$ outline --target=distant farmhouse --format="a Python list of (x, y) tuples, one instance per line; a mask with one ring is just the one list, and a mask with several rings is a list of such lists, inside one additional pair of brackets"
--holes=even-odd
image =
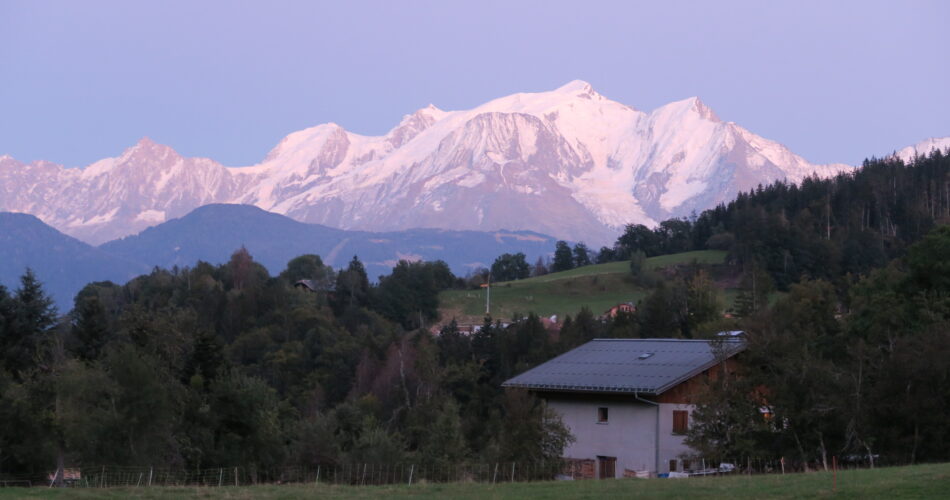
[(729, 332), (716, 341), (664, 339), (596, 339), (504, 382), (503, 387), (528, 389), (546, 401), (550, 408), (558, 412), (576, 439), (564, 452), (574, 478), (611, 478), (637, 476), (646, 477), (698, 468), (700, 464), (691, 464), (687, 457), (693, 452), (684, 443), (696, 394), (706, 379), (716, 377), (718, 367), (735, 370), (734, 356), (746, 348), (739, 332)]
[(335, 283), (331, 282), (327, 282), (324, 280), (300, 279), (293, 284), (294, 288), (300, 290), (311, 292), (325, 292), (332, 295), (335, 291)]
[(318, 286), (314, 280), (306, 279), (302, 279), (294, 282), (294, 287), (297, 289), (315, 292), (319, 290)]
[(625, 314), (630, 314), (636, 312), (636, 305), (632, 302), (624, 302), (616, 305), (607, 310), (601, 317), (605, 319), (610, 318), (616, 318), (617, 315), (622, 313)]

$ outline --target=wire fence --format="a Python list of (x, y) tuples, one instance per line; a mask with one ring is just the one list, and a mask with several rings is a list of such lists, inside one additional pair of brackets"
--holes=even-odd
[[(265, 468), (237, 466), (196, 469), (166, 468), (142, 466), (90, 466), (64, 469), (63, 484), (69, 487), (96, 488), (125, 487), (139, 488), (173, 486), (225, 487), (265, 484), (324, 484), (353, 486), (467, 482), (488, 483), (595, 479), (604, 474), (597, 459), (579, 460), (568, 459), (561, 461), (531, 463), (515, 462), (477, 463), (382, 463), (325, 464), (308, 467)], [(675, 477), (750, 474), (777, 474), (799, 472), (805, 469), (802, 463), (777, 459), (745, 457), (732, 460), (714, 461), (694, 457), (687, 459), (672, 460), (666, 465), (670, 473), (661, 473), (658, 477)], [(56, 472), (45, 476), (14, 476), (0, 475), (0, 487), (50, 486), (56, 484)], [(657, 477), (657, 474), (642, 470), (610, 469), (611, 477)], [(844, 462), (836, 458), (834, 466), (840, 469), (865, 468), (866, 464)], [(809, 463), (808, 469), (821, 470), (825, 464)]]
[[(564, 466), (559, 462), (537, 463), (501, 463), (421, 464), (406, 463), (390, 464), (363, 463), (318, 465), (314, 467), (285, 467), (273, 469), (239, 466), (187, 470), (181, 469), (132, 466), (95, 466), (64, 469), (63, 482), (67, 487), (101, 488), (120, 487), (198, 486), (209, 487), (243, 486), (261, 484), (289, 484), (380, 485), (431, 483), (476, 482), (489, 483), (552, 480), (562, 474)], [(0, 486), (24, 486), (53, 485), (57, 481), (56, 472), (45, 477), (0, 478)]]

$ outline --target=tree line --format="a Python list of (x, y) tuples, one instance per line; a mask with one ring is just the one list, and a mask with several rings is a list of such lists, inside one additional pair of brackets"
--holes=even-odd
[(784, 297), (739, 322), (747, 337), (747, 350), (740, 354), (736, 373), (721, 371), (700, 396), (687, 442), (709, 460), (751, 456), (786, 460), (804, 468), (831, 467), (832, 456), (847, 462), (873, 466), (877, 463), (900, 464), (949, 459), (947, 418), (950, 413), (950, 267), (946, 264), (950, 249), (950, 226), (941, 226), (910, 247), (906, 255), (848, 284), (844, 302), (832, 282), (821, 279), (793, 283)]
[(503, 392), (499, 382), (551, 354), (549, 334), (534, 315), (508, 328), (489, 322), (476, 335), (462, 335), (452, 326), (441, 336), (428, 331), (437, 313), (439, 291), (458, 282), (443, 262), (402, 262), (372, 285), (357, 257), (337, 272), (313, 254), (294, 258), (278, 276), (272, 276), (242, 248), (224, 265), (201, 263), (189, 268), (157, 269), (122, 286), (109, 282), (91, 283), (78, 293), (71, 312), (60, 316), (32, 272), (26, 271), (17, 290), (0, 290), (0, 475), (42, 475), (61, 466), (116, 464), (195, 469), (239, 464), (252, 470), (325, 464), (413, 462), (422, 466), (474, 460), (531, 462), (557, 459), (570, 436), (557, 418), (526, 392)]
[(798, 184), (779, 181), (738, 195), (736, 199), (689, 218), (665, 220), (652, 229), (642, 225), (628, 225), (612, 247), (602, 247), (597, 255), (597, 262), (628, 260), (638, 252), (650, 256), (706, 249), (727, 250), (734, 261), (749, 273), (755, 269), (765, 271), (778, 289), (783, 290), (804, 279), (822, 279), (833, 283), (842, 292), (846, 283), (903, 255), (907, 248), (937, 226), (950, 221), (950, 159), (945, 152), (935, 150), (926, 156), (917, 156), (909, 166), (896, 157), (866, 160), (860, 168), (827, 179), (807, 178)]

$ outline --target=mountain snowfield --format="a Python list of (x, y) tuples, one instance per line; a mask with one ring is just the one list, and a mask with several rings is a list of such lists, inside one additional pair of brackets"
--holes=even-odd
[(930, 138), (922, 141), (914, 145), (903, 148), (895, 152), (894, 156), (900, 159), (905, 163), (910, 163), (917, 155), (924, 156), (929, 155), (932, 151), (937, 150), (947, 152), (950, 148), (950, 137), (945, 137), (941, 138)]
[(225, 167), (210, 159), (182, 157), (172, 149), (145, 138), (118, 157), (101, 160), (82, 169), (68, 169), (47, 162), (21, 163), (8, 156), (0, 157), (0, 210), (30, 213), (63, 232), (95, 245), (137, 232), (210, 203), (246, 203), (302, 221), (346, 229), (390, 231), (421, 227), (478, 230), (528, 230), (595, 245), (611, 243), (628, 222), (651, 225), (670, 217), (683, 217), (731, 199), (739, 192), (781, 179), (797, 182), (809, 175), (828, 176), (854, 168), (843, 164), (813, 165), (781, 145), (721, 119), (696, 97), (671, 103), (647, 113), (600, 96), (587, 82), (573, 81), (551, 92), (510, 94), (470, 110), (444, 111), (430, 105), (410, 115), (384, 136), (362, 136), (330, 123), (288, 134), (257, 166)]

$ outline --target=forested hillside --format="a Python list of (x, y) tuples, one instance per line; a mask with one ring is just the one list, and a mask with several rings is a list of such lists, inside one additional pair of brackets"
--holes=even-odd
[[(297, 257), (275, 278), (242, 249), (220, 267), (201, 263), (190, 269), (157, 270), (121, 286), (106, 282), (90, 284), (77, 295), (73, 312), (60, 319), (35, 277), (27, 272), (16, 291), (0, 290), (0, 474), (40, 474), (54, 469), (59, 458), (68, 466), (119, 464), (193, 468), (236, 463), (257, 471), (283, 466), (340, 463), (393, 463), (411, 460), (420, 465), (478, 459), (534, 462), (556, 458), (567, 437), (560, 423), (524, 393), (503, 394), (500, 383), (521, 369), (546, 359), (555, 351), (545, 329), (533, 315), (510, 330), (488, 326), (471, 338), (454, 331), (434, 337), (419, 323), (432, 324), (439, 290), (455, 283), (445, 263), (402, 263), (372, 288), (360, 261), (354, 258), (347, 268), (335, 273), (313, 255)], [(316, 293), (292, 286), (300, 278), (315, 278)]]
[(737, 261), (747, 268), (758, 267), (767, 270), (777, 286), (783, 289), (803, 278), (826, 279), (842, 286), (847, 277), (865, 273), (903, 254), (908, 245), (920, 239), (936, 225), (950, 220), (950, 156), (936, 149), (929, 156), (917, 158), (910, 168), (895, 158), (866, 160), (860, 169), (828, 179), (807, 178), (799, 185), (779, 182), (739, 195), (736, 200), (704, 212), (697, 217), (664, 221), (655, 230), (639, 225), (629, 226), (613, 248), (601, 248), (600, 261), (627, 260), (633, 252), (641, 251), (650, 256), (707, 248), (729, 250)]
[(950, 412), (950, 271), (945, 260), (950, 253), (950, 226), (941, 226), (910, 248), (907, 255), (849, 284), (843, 301), (829, 281), (807, 280), (791, 285), (788, 293), (769, 308), (763, 308), (739, 323), (747, 333), (748, 345), (737, 373), (722, 373), (708, 388), (694, 417), (689, 440), (705, 457), (718, 458), (745, 456), (779, 457), (816, 467), (829, 467), (833, 456), (866, 465), (948, 460), (946, 419)]

